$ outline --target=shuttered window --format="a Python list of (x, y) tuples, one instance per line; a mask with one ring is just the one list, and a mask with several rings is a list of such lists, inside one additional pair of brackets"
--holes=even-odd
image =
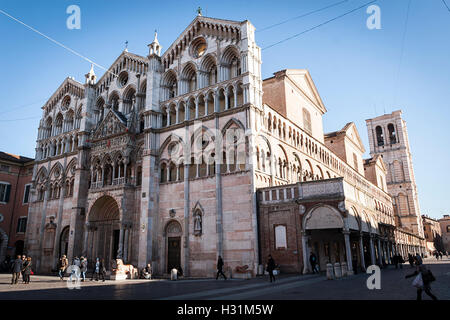
[(7, 183), (4, 183), (0, 182), (0, 202), (4, 202), (5, 203), (9, 202), (10, 195), (11, 185)]

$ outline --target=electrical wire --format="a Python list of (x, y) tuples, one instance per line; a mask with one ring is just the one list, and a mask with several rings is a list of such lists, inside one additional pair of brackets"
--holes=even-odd
[(21, 24), (36, 33), (40, 35), (61, 47), (78, 56), (96, 66), (112, 74), (116, 77), (118, 76), (104, 67), (96, 63), (95, 62), (79, 53), (63, 44), (39, 31), (23, 22), (4, 11), (0, 9), (0, 13)]
[(260, 50), (265, 50), (273, 47), (280, 44), (297, 37), (327, 24), (345, 16), (369, 5), (375, 2), (377, 2), (377, 0), (373, 0), (360, 6), (333, 18), (326, 21), (322, 23), (305, 30), (299, 33), (289, 37), (270, 45), (263, 48)]
[(324, 7), (307, 13), (282, 21), (278, 23), (273, 24), (258, 30), (255, 31), (258, 32), (262, 32), (272, 28), (286, 23), (291, 21), (305, 17), (310, 15), (327, 9), (341, 4), (350, 1), (348, 0), (344, 0)]

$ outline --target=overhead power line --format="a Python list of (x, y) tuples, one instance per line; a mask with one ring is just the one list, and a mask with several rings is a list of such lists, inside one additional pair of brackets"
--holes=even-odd
[(450, 12), (450, 8), (447, 4), (445, 0), (442, 0), (442, 1), (449, 12)]
[(285, 42), (300, 36), (306, 33), (316, 29), (327, 24), (354, 12), (371, 4), (375, 2), (377, 2), (377, 0), (373, 0), (362, 5), (349, 11), (342, 14), (326, 21), (322, 23), (305, 30), (299, 33), (289, 37), (270, 45), (263, 48), (261, 49), (264, 50), (270, 48)]
[(12, 107), (8, 107), (8, 110), (6, 111), (0, 112), (0, 114), (3, 114), (7, 113), (30, 106), (35, 105), (40, 102), (48, 100), (48, 98), (44, 98), (46, 99), (40, 99), (37, 101), (30, 103), (29, 103), (22, 105)]
[(345, 0), (327, 6), (310, 12), (282, 21), (278, 23), (273, 24), (258, 30), (255, 31), (258, 32), (262, 32), (277, 26), (284, 24), (288, 22), (302, 18), (310, 15), (327, 9), (341, 4), (349, 1), (350, 0)]
[(117, 77), (118, 76), (104, 67), (98, 64), (74, 50), (59, 42), (30, 26), (16, 18), (4, 11), (0, 9), (0, 13), (21, 24), (36, 33), (40, 35), (54, 43), (63, 48), (94, 65), (112, 74)]
[(0, 122), (11, 122), (18, 121), (27, 120), (38, 119), (41, 117), (39, 116), (37, 117), (30, 117), (26, 118), (12, 119), (0, 119)]

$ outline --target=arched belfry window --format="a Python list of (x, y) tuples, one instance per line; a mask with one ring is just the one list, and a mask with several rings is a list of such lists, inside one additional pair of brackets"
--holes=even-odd
[(377, 145), (380, 146), (384, 146), (384, 138), (382, 128), (379, 126), (377, 126), (375, 130), (376, 131)]
[(388, 123), (388, 128), (389, 138), (390, 144), (394, 144), (397, 143), (397, 138), (395, 128), (393, 124), (391, 122), (389, 125)]

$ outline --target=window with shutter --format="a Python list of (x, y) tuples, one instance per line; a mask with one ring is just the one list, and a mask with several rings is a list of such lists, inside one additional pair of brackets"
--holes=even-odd
[(4, 202), (5, 203), (9, 202), (10, 193), (11, 187), (11, 185), (7, 183), (4, 183), (0, 182), (0, 202)]

